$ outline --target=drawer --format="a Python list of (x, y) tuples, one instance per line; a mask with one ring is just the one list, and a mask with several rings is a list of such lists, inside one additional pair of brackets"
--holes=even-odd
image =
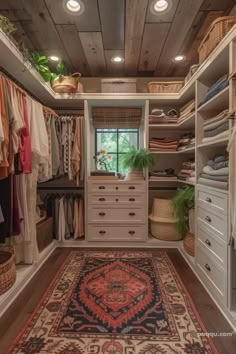
[(120, 222), (126, 222), (144, 223), (145, 216), (145, 212), (143, 208), (138, 209), (130, 208), (125, 209), (125, 208), (120, 209), (118, 208), (94, 208), (94, 207), (89, 209), (88, 216), (88, 222), (91, 223), (102, 223), (107, 222), (111, 223)]
[(206, 249), (206, 251), (210, 253), (211, 255), (215, 260), (217, 262), (226, 270), (227, 268), (227, 243), (220, 238), (216, 236), (215, 235), (214, 233), (199, 225), (197, 235), (198, 233), (198, 241), (201, 246)]
[(197, 197), (198, 205), (208, 209), (209, 210), (211, 210), (222, 213), (227, 216), (228, 208), (228, 196), (222, 193), (215, 192), (213, 191), (209, 191), (205, 189), (201, 190), (202, 189), (198, 189), (197, 193)]
[(226, 241), (227, 241), (227, 237), (228, 223), (227, 216), (226, 216), (222, 214), (217, 214), (200, 207), (198, 207), (198, 225), (202, 225), (206, 228), (212, 232), (218, 234), (216, 235), (220, 237)]
[(101, 182), (88, 182), (88, 192), (91, 193), (100, 193), (104, 194), (105, 193), (127, 193), (131, 194), (138, 193), (145, 193), (146, 184), (145, 181), (141, 182), (129, 182), (124, 181), (113, 183), (105, 181)]
[(227, 301), (227, 274), (221, 266), (216, 262), (214, 260), (209, 254), (209, 252), (206, 252), (201, 246), (197, 245), (197, 265), (205, 277), (205, 281), (207, 288), (211, 288), (212, 289), (216, 292), (218, 296), (220, 296), (223, 301)]
[(115, 207), (121, 205), (129, 207), (136, 206), (143, 206), (146, 201), (146, 196), (144, 195), (131, 195), (133, 196), (127, 195), (111, 195), (93, 194), (89, 194), (88, 197), (88, 204), (96, 205), (105, 206), (108, 204), (110, 204)]
[(114, 241), (118, 241), (122, 242), (124, 241), (128, 242), (139, 241), (146, 241), (147, 235), (147, 231), (145, 226), (144, 225), (136, 226), (131, 225), (123, 226), (116, 225), (114, 226), (107, 224), (109, 225), (88, 225), (88, 237), (87, 237), (89, 241), (99, 241), (103, 242)]

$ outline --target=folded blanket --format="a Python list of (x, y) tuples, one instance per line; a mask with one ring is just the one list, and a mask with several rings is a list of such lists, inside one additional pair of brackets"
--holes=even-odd
[(227, 182), (228, 180), (228, 176), (212, 176), (208, 174), (202, 173), (201, 172), (200, 177), (207, 179), (213, 180), (216, 181), (220, 181)]
[(226, 117), (228, 117), (229, 113), (229, 110), (225, 110), (223, 111), (216, 116), (215, 116), (204, 121), (204, 128), (207, 127), (213, 123), (220, 121)]
[(229, 162), (228, 161), (224, 161), (215, 163), (214, 161), (210, 160), (209, 160), (207, 164), (207, 165), (212, 167), (215, 170), (221, 169), (222, 168), (227, 167), (229, 166)]
[(222, 138), (229, 136), (229, 130), (227, 130), (223, 131), (224, 132), (218, 134), (211, 137), (205, 137), (202, 139), (202, 143), (214, 141), (214, 140)]
[(208, 126), (204, 126), (203, 130), (204, 132), (215, 129), (216, 128), (222, 125), (223, 123), (228, 122), (228, 119), (225, 117), (224, 116), (221, 120), (217, 121), (207, 125)]
[(210, 137), (215, 136), (219, 134), (225, 132), (223, 131), (228, 131), (229, 127), (229, 121), (226, 121), (216, 128), (212, 129), (214, 130), (209, 130), (204, 132), (204, 137)]
[(228, 182), (216, 181), (211, 180), (207, 179), (201, 177), (201, 178), (198, 179), (198, 183), (201, 184), (216, 188), (227, 190), (228, 188)]
[(196, 182), (196, 178), (194, 175), (193, 177), (189, 177), (188, 180), (190, 182), (196, 183), (194, 182)]
[(212, 176), (228, 176), (229, 174), (229, 169), (228, 167), (224, 167), (217, 170), (215, 170), (210, 166), (206, 165), (208, 166), (204, 166), (202, 172)]
[(227, 87), (229, 85), (228, 74), (227, 74), (222, 77), (213, 85), (209, 88), (207, 94), (204, 99), (200, 102), (199, 107), (205, 103), (210, 99)]

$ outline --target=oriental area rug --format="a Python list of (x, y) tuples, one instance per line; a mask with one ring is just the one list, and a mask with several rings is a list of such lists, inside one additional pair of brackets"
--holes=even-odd
[(183, 353), (192, 354), (201, 354), (218, 353), (211, 341), (206, 337), (198, 335), (206, 331), (190, 298), (168, 256), (165, 252), (155, 251), (89, 251), (72, 251), (54, 279), (32, 315), (8, 351), (8, 354), (50, 354), (179, 354)]

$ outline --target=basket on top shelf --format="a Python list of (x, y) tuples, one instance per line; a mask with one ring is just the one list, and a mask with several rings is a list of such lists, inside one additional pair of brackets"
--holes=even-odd
[(157, 82), (152, 82), (148, 83), (148, 91), (149, 93), (158, 94), (178, 93), (182, 88), (184, 84), (184, 82), (182, 81), (155, 81)]
[(16, 279), (16, 274), (15, 257), (13, 249), (11, 246), (1, 246), (0, 249), (0, 295), (4, 293), (10, 289), (13, 285)]
[(223, 16), (225, 17), (220, 17), (215, 20), (211, 25), (207, 33), (203, 39), (198, 49), (199, 55), (199, 63), (201, 64), (209, 55), (231, 29), (236, 23), (236, 16)]

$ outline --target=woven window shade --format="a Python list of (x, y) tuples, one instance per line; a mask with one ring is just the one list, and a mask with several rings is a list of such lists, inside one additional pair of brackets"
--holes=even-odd
[(94, 107), (93, 110), (93, 124), (95, 128), (107, 129), (110, 128), (139, 128), (141, 120), (142, 114), (142, 109), (138, 108), (104, 107)]

